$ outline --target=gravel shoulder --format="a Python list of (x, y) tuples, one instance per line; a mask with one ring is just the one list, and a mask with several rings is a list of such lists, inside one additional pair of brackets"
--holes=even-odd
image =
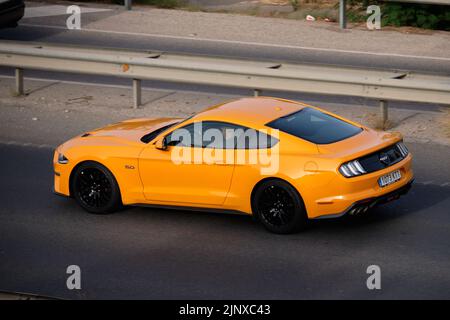
[[(239, 97), (190, 92), (181, 92), (147, 89), (143, 90), (143, 106), (138, 109), (132, 109), (132, 88), (108, 85), (83, 84), (48, 80), (26, 80), (26, 95), (18, 97), (13, 94), (14, 79), (0, 77), (0, 142), (14, 144), (33, 144), (54, 147), (66, 140), (85, 131), (108, 124), (132, 118), (173, 116), (171, 117), (186, 117), (207, 107)], [(443, 108), (440, 112), (391, 108), (390, 112), (391, 130), (403, 132), (406, 141), (450, 145), (450, 110)], [(322, 103), (320, 107), (374, 128), (377, 126), (378, 110), (367, 106)]]

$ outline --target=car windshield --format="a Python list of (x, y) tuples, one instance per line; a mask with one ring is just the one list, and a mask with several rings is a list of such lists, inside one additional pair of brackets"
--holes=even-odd
[(327, 114), (315, 109), (307, 107), (299, 111), (277, 119), (267, 124), (270, 127), (317, 144), (328, 144), (340, 141), (355, 135), (361, 132), (361, 128)]
[(180, 123), (179, 122), (175, 122), (175, 123), (170, 124), (157, 129), (143, 136), (141, 139), (142, 142), (147, 143), (151, 141), (159, 135), (159, 134), (168, 129), (176, 124)]
[(194, 114), (190, 116), (181, 121), (173, 123), (170, 124), (157, 129), (145, 135), (141, 138), (141, 141), (145, 143), (148, 143), (158, 136), (161, 133), (174, 126), (174, 125), (181, 124), (185, 122), (195, 116), (195, 114)]

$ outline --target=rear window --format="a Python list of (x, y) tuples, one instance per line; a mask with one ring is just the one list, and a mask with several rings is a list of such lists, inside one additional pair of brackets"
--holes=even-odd
[(270, 127), (317, 144), (328, 144), (340, 141), (360, 133), (362, 129), (358, 127), (315, 109), (311, 108), (305, 108), (297, 112), (277, 119), (267, 124)]

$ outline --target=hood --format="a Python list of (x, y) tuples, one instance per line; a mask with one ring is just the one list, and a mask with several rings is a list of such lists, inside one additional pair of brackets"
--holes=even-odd
[(359, 157), (366, 154), (382, 149), (399, 141), (402, 139), (402, 135), (397, 132), (390, 132), (376, 131), (368, 128), (364, 128), (360, 133), (356, 135), (338, 142), (325, 145), (318, 145), (319, 152), (323, 154), (333, 154), (334, 157), (337, 157), (350, 160), (350, 159)]
[(175, 123), (180, 121), (182, 119), (174, 118), (160, 118), (158, 119), (145, 118), (141, 119), (137, 119), (129, 120), (113, 124), (85, 133), (83, 136), (106, 137), (116, 137), (132, 141), (139, 141), (145, 135), (164, 126)]

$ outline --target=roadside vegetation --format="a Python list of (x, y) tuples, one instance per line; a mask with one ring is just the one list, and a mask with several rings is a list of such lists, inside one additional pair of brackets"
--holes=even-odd
[(360, 22), (365, 21), (367, 15), (366, 10), (367, 6), (372, 5), (378, 5), (381, 7), (382, 17), (381, 21), (383, 26), (408, 26), (429, 29), (436, 29), (450, 31), (450, 6), (440, 5), (427, 5), (408, 3), (402, 3), (388, 2), (373, 0), (350, 0), (349, 3), (350, 7), (348, 17), (349, 21), (356, 22)]
[(187, 3), (187, 1), (177, 0), (135, 0), (136, 3), (152, 5), (156, 6), (160, 8), (168, 8), (170, 9), (185, 6)]
[[(189, 0), (132, 0), (132, 4), (136, 4), (154, 6), (154, 7), (167, 9), (184, 8), (188, 5)], [(69, 0), (67, 1), (82, 2), (87, 2), (106, 3), (106, 4), (110, 3), (120, 5), (124, 5), (124, 0)], [(56, 2), (59, 0), (45, 0), (51, 2)], [(39, 0), (27, 0), (30, 1), (41, 1)]]
[[(235, 7), (231, 6), (227, 8), (220, 6), (216, 8), (212, 6), (206, 7), (191, 4), (189, 0), (133, 0), (134, 3), (154, 6), (160, 8), (166, 8), (170, 9), (177, 8), (193, 11), (215, 12), (245, 14), (255, 16), (276, 17), (303, 20), (308, 16), (312, 16), (316, 20), (322, 20), (332, 22), (338, 21), (339, 9), (339, 0), (260, 0), (260, 3), (242, 7)], [(408, 26), (427, 29), (433, 29), (450, 31), (450, 6), (438, 5), (427, 5), (408, 3), (402, 3), (388, 2), (376, 0), (348, 0), (347, 17), (348, 21), (352, 23), (365, 23), (367, 16), (366, 10), (369, 5), (380, 5), (382, 14), (382, 26)], [(124, 0), (98, 0), (105, 2), (110, 1), (117, 4), (122, 4)]]

